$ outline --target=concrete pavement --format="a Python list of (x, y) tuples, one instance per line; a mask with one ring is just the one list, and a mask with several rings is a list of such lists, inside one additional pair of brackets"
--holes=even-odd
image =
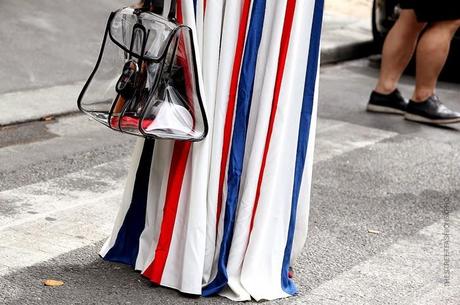
[[(407, 122), (399, 116), (368, 114), (364, 110), (369, 89), (378, 71), (368, 67), (367, 59), (323, 68), (321, 74), (319, 119), (308, 243), (295, 267), (296, 282), (301, 286), (299, 296), (274, 302), (280, 304), (458, 304), (460, 300), (460, 179), (459, 129), (438, 128)], [(103, 262), (96, 254), (105, 236), (109, 233), (126, 171), (134, 137), (122, 136), (102, 127), (82, 115), (64, 117), (52, 122), (38, 122), (10, 127), (0, 141), (0, 198), (1, 202), (0, 255), (5, 258), (0, 264), (0, 304), (161, 304), (165, 303), (225, 304), (231, 303), (221, 298), (189, 300), (171, 290), (153, 287), (137, 273), (124, 266)], [(453, 109), (460, 106), (454, 98), (459, 86), (442, 83), (439, 93)], [(446, 204), (449, 208), (449, 256), (444, 257), (445, 210)], [(48, 278), (64, 280), (64, 286), (56, 288), (43, 287), (40, 280)], [(450, 271), (450, 286), (444, 286), (444, 264), (447, 260)], [(407, 95), (412, 79), (404, 78), (402, 89)]]
[(372, 0), (325, 0), (325, 10), (322, 35), (322, 45), (321, 60), (322, 64), (327, 64), (339, 62), (352, 59), (366, 57), (376, 51), (373, 45), (371, 25)]
[[(99, 0), (96, 5), (92, 0), (66, 1), (44, 0), (39, 1), (29, 0), (16, 1), (12, 0), (1, 0), (0, 5), (0, 40), (2, 44), (0, 51), (0, 77), (2, 81), (0, 87), (0, 94), (14, 92), (72, 84), (86, 79), (94, 64), (101, 42), (106, 20), (109, 11), (132, 2), (119, 0)], [(40, 105), (41, 100), (35, 102)]]

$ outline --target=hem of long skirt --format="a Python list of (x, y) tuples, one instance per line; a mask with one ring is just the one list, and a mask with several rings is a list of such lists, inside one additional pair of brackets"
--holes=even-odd
[(140, 274), (152, 283), (161, 287), (175, 290), (181, 293), (192, 296), (196, 296), (201, 297), (201, 290), (197, 293), (196, 291), (192, 291), (187, 289), (183, 289), (177, 286), (177, 285), (165, 283), (159, 283), (155, 281), (154, 281), (147, 276), (143, 274), (142, 275), (142, 270), (136, 269), (135, 266), (122, 260), (119, 260), (110, 258), (106, 258), (99, 253), (100, 258), (105, 261), (113, 263), (117, 263), (126, 265), (132, 268), (132, 270)]
[(107, 262), (123, 264), (128, 266), (132, 268), (135, 271), (139, 271), (139, 272), (141, 271), (134, 268), (136, 267), (132, 264), (125, 261), (116, 259), (108, 258), (104, 257), (103, 255), (99, 253), (99, 257), (103, 260)]
[[(117, 263), (126, 265), (132, 268), (132, 270), (140, 274), (145, 278), (151, 282), (151, 283), (167, 289), (172, 289), (184, 294), (189, 295), (192, 297), (211, 297), (209, 296), (203, 296), (201, 292), (192, 291), (187, 289), (183, 289), (173, 284), (163, 283), (159, 283), (150, 279), (147, 275), (142, 274), (142, 270), (136, 269), (134, 265), (128, 263), (121, 260), (105, 258), (100, 252), (98, 255), (102, 260), (113, 263)], [(298, 293), (290, 294), (284, 291), (285, 295), (266, 297), (256, 296), (250, 295), (250, 299), (252, 299), (258, 302), (263, 301), (269, 301), (286, 298), (292, 297), (297, 295)], [(249, 300), (240, 300), (230, 297), (224, 293), (216, 292), (218, 293), (211, 295), (213, 296), (218, 295), (226, 298), (230, 300), (240, 302), (240, 301), (244, 302)]]

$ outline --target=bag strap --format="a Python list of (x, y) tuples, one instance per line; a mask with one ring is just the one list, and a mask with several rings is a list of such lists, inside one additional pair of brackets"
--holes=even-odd
[[(144, 0), (144, 4), (143, 9), (149, 11), (153, 11), (153, 12), (158, 14), (162, 14), (164, 9), (164, 0)], [(176, 0), (170, 0), (171, 4), (170, 9), (168, 15), (168, 19), (171, 20), (175, 20), (176, 18)]]

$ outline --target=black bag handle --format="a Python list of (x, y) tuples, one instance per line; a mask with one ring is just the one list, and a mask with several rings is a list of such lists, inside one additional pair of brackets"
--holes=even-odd
[[(164, 6), (164, 0), (144, 0), (144, 4), (143, 9), (149, 11), (153, 10), (154, 13), (160, 14), (163, 12)], [(175, 20), (176, 18), (176, 0), (171, 0), (171, 4), (170, 9), (168, 15), (168, 19), (171, 20)]]

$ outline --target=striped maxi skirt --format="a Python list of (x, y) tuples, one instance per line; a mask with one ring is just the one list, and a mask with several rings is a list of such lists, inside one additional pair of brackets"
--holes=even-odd
[[(197, 61), (210, 129), (207, 139), (198, 143), (160, 140), (155, 141), (139, 139), (135, 147), (131, 165), (119, 212), (111, 235), (99, 253), (105, 260), (129, 264), (154, 283), (186, 293), (207, 296), (218, 294), (234, 300), (269, 300), (291, 296), (297, 293), (296, 285), (288, 275), (289, 268), (299, 255), (306, 241), (308, 220), (317, 110), (320, 36), (323, 10), (323, 0), (177, 0), (177, 20), (192, 27), (198, 52)], [(170, 6), (169, 0), (165, 0), (165, 8)]]

